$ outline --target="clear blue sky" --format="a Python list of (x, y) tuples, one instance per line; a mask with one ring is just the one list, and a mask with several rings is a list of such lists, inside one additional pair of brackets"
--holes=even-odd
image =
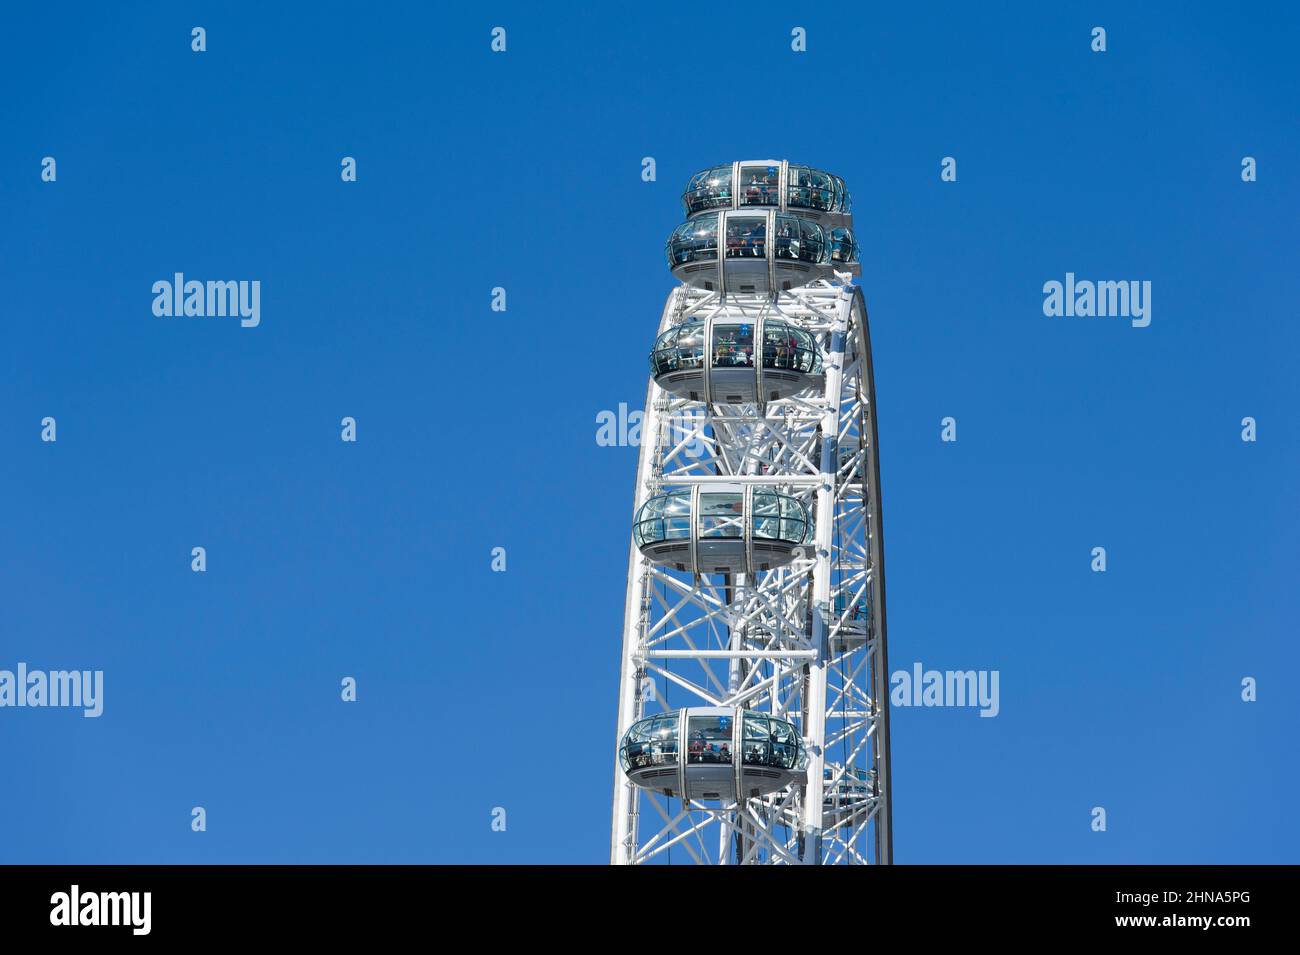
[[(1297, 610), (1297, 149), (1297, 14), (1290, 5), (916, 5), (657, 4), (580, 17), (547, 5), (157, 4), (15, 6), (0, 34), (0, 77), (8, 94), (0, 141), (0, 361), (0, 668), (103, 668), (106, 712), (96, 721), (65, 710), (0, 709), (0, 862), (604, 862), (607, 858), (617, 670), (636, 450), (596, 446), (596, 413), (641, 402), (655, 325), (671, 280), (661, 252), (689, 173), (733, 158), (788, 157), (840, 173), (852, 187), (875, 348), (887, 542), (892, 665), (1000, 670), (1002, 711), (894, 710), (895, 839), (898, 862), (1296, 862)], [(190, 278), (260, 280), (262, 323), (153, 317), (151, 284), (180, 270)], [(1042, 315), (1042, 284), (1065, 276), (1152, 281), (1152, 325)], [(360, 702), (340, 703), (339, 680), (357, 677)], [(939, 442), (941, 417), (958, 418), (957, 444)], [(508, 53), (488, 51), (494, 25), (508, 28)], [(358, 182), (340, 182), (340, 157), (357, 157)], [(958, 182), (939, 181), (941, 157), (958, 158)], [(358, 419), (358, 443), (339, 441), (342, 416)], [(790, 52), (791, 27), (808, 29), (808, 53)], [(1108, 548), (1108, 572), (1089, 572), (1092, 547)], [(1090, 832), (1091, 807), (1107, 807), (1108, 832)], [(1258, 679), (1259, 702), (1240, 702), (1242, 677)], [(489, 572), (495, 545), (508, 547), (508, 572)], [(189, 571), (194, 545), (208, 548), (208, 572)], [(44, 416), (58, 418), (57, 444), (39, 441)], [(492, 287), (508, 289), (508, 313), (489, 310)], [(41, 157), (57, 158), (57, 183), (40, 182)], [(206, 27), (208, 52), (190, 52), (191, 27)], [(1108, 52), (1089, 51), (1094, 25), (1108, 29)], [(640, 181), (641, 157), (657, 158), (658, 182)], [(1244, 155), (1258, 158), (1258, 182), (1240, 181)], [(1256, 444), (1238, 438), (1245, 415), (1259, 420)], [(490, 831), (491, 807), (508, 809), (507, 832)], [(190, 807), (202, 805), (209, 831), (190, 832)]]

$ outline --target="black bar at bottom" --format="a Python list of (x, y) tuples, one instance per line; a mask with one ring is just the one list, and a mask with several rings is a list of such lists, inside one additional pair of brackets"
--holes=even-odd
[[(1288, 921), (1282, 910), (1296, 867), (1180, 866), (900, 866), (858, 870), (750, 871), (649, 867), (634, 871), (608, 871), (602, 867), (62, 866), (0, 866), (0, 921), (6, 940), (35, 934), (50, 940), (74, 937), (78, 944), (153, 938), (174, 942), (318, 938), (328, 943), (403, 936), (477, 926), (487, 941), (513, 934), (590, 946), (582, 926), (594, 931), (611, 919), (625, 931), (656, 932), (671, 924), (706, 933), (750, 926), (766, 934), (781, 924), (789, 931), (819, 916), (795, 912), (825, 891), (818, 908), (828, 921), (850, 920), (852, 932), (868, 933), (874, 924), (889, 924), (920, 938), (951, 937), (986, 940), (1101, 934), (1183, 940), (1194, 934), (1227, 943), (1257, 929), (1279, 931)], [(853, 892), (839, 897), (829, 894), (848, 884)]]

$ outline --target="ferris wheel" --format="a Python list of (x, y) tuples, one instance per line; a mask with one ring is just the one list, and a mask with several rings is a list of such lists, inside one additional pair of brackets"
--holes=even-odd
[(692, 177), (683, 196), (686, 218), (666, 243), (670, 269), (682, 283), (669, 294), (652, 348), (632, 522), (615, 753), (611, 863), (871, 864), (892, 862), (888, 692), (883, 547), (871, 350), (865, 299), (851, 279), (860, 272), (848, 190), (841, 178), (786, 161), (751, 161), (713, 167)]

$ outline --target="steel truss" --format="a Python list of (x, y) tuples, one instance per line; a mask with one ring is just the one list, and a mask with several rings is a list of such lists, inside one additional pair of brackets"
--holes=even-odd
[(730, 805), (671, 799), (632, 785), (615, 758), (611, 860), (615, 865), (687, 861), (702, 864), (863, 864), (892, 862), (888, 697), (883, 550), (870, 343), (865, 299), (846, 274), (833, 283), (823, 281), (772, 296), (721, 294), (680, 285), (668, 296), (659, 332), (690, 318), (753, 322), (776, 317), (812, 334), (820, 351), (824, 388), (769, 402), (726, 404), (681, 399), (648, 383), (634, 508), (671, 485), (770, 484), (808, 504), (816, 522), (813, 542), (788, 566), (755, 574), (693, 576), (651, 564), (634, 545), (630, 548), (617, 740), (642, 716), (685, 706), (740, 706), (777, 714), (798, 726), (808, 751), (806, 784)]

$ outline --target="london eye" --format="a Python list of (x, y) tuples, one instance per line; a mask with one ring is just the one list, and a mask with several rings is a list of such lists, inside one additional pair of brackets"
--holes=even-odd
[(870, 336), (848, 189), (841, 178), (808, 166), (764, 159), (712, 167), (692, 176), (682, 197), (685, 219), (667, 239), (667, 264), (680, 283), (668, 296), (656, 334), (647, 336), (649, 374), (632, 516), (615, 750), (611, 862), (618, 864), (875, 864), (892, 862), (888, 690), (883, 539)]

